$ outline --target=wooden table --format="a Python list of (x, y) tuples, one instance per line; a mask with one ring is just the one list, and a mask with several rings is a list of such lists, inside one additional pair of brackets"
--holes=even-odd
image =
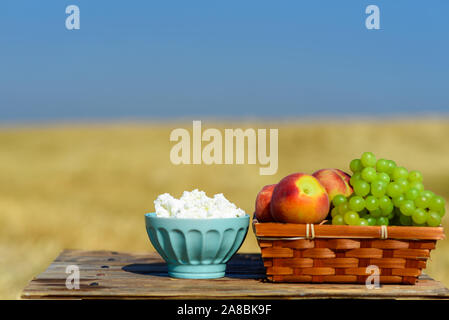
[[(90, 299), (94, 298), (135, 299), (256, 299), (353, 298), (423, 299), (449, 299), (449, 290), (440, 283), (425, 275), (421, 276), (416, 285), (383, 285), (378, 289), (367, 289), (364, 285), (342, 284), (313, 284), (271, 283), (264, 280), (264, 268), (259, 254), (236, 254), (228, 264), (226, 277), (218, 279), (205, 280), (176, 279), (168, 277), (166, 265), (157, 253), (123, 253), (107, 251), (87, 251), (65, 250), (53, 262), (48, 269), (33, 279), (23, 291), (21, 297), (25, 299)], [(66, 286), (67, 273), (66, 268), (70, 265), (75, 265), (79, 267), (80, 279), (80, 288), (69, 290)]]

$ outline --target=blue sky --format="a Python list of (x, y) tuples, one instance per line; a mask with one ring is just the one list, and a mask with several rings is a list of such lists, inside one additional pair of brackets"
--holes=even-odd
[[(430, 113), (449, 113), (449, 1), (262, 1), (130, 1), (70, 0), (36, 1), (4, 0), (0, 2), (0, 122), (47, 121), (95, 119), (199, 117), (276, 117), (329, 116)], [(72, 4), (80, 6), (81, 29), (69, 31), (65, 27), (65, 7)], [(380, 7), (380, 30), (367, 30), (365, 26), (365, 9), (370, 3)]]

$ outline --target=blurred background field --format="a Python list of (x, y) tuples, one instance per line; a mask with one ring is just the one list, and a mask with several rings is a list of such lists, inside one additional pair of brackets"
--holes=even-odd
[[(335, 121), (243, 122), (220, 123), (212, 121), (203, 121), (203, 128), (279, 128), (279, 171), (273, 176), (259, 176), (259, 165), (172, 165), (168, 155), (174, 143), (168, 141), (171, 130), (181, 127), (191, 130), (192, 122), (140, 123), (76, 124), (17, 127), (2, 127), (0, 133), (0, 298), (17, 299), (21, 290), (32, 277), (43, 271), (63, 248), (102, 249), (121, 251), (152, 251), (144, 226), (143, 213), (153, 210), (153, 201), (160, 193), (168, 192), (178, 197), (183, 191), (198, 188), (210, 195), (221, 193), (248, 213), (253, 213), (255, 196), (263, 185), (275, 183), (288, 174), (294, 172), (312, 172), (318, 169), (330, 167), (348, 170), (349, 161), (365, 151), (372, 151), (379, 157), (389, 158), (408, 168), (422, 170), (427, 188), (449, 199), (449, 118), (402, 119), (363, 120), (351, 119)], [(426, 272), (449, 286), (449, 240), (439, 241), (437, 249), (433, 252)], [(256, 252), (260, 251), (250, 230), (241, 252)], [(444, 216), (443, 224), (448, 227), (448, 216)]]

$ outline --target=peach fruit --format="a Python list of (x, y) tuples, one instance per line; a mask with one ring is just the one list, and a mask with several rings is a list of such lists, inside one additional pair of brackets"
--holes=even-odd
[(254, 214), (256, 219), (260, 222), (270, 222), (274, 221), (271, 215), (270, 205), (273, 191), (276, 185), (275, 183), (271, 185), (265, 185), (262, 189), (258, 194), (256, 198), (255, 207), (255, 212)]
[(303, 224), (306, 223), (318, 223), (325, 219), (328, 214), (330, 206), (329, 198), (325, 189), (314, 176), (303, 173), (294, 173), (283, 178), (274, 188), (271, 203), (271, 213), (273, 218), (278, 222)]
[(320, 182), (325, 188), (328, 194), (330, 202), (335, 196), (339, 194), (349, 197), (353, 192), (353, 190), (349, 182), (351, 176), (341, 170), (337, 169), (321, 169), (312, 174), (316, 178), (320, 181)]

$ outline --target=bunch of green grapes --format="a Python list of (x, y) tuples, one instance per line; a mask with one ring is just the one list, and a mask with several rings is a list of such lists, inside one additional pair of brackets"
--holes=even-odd
[(394, 161), (383, 159), (376, 160), (375, 154), (368, 152), (364, 152), (360, 159), (355, 159), (350, 162), (350, 168), (353, 173), (350, 182), (354, 192), (349, 198), (339, 194), (332, 199), (333, 208), (331, 212), (333, 225), (355, 225), (368, 226), (378, 225), (429, 226), (434, 227), (439, 226), (445, 213), (445, 200), (431, 191), (425, 190), (422, 175), (419, 171), (408, 171), (405, 167), (397, 166)]

